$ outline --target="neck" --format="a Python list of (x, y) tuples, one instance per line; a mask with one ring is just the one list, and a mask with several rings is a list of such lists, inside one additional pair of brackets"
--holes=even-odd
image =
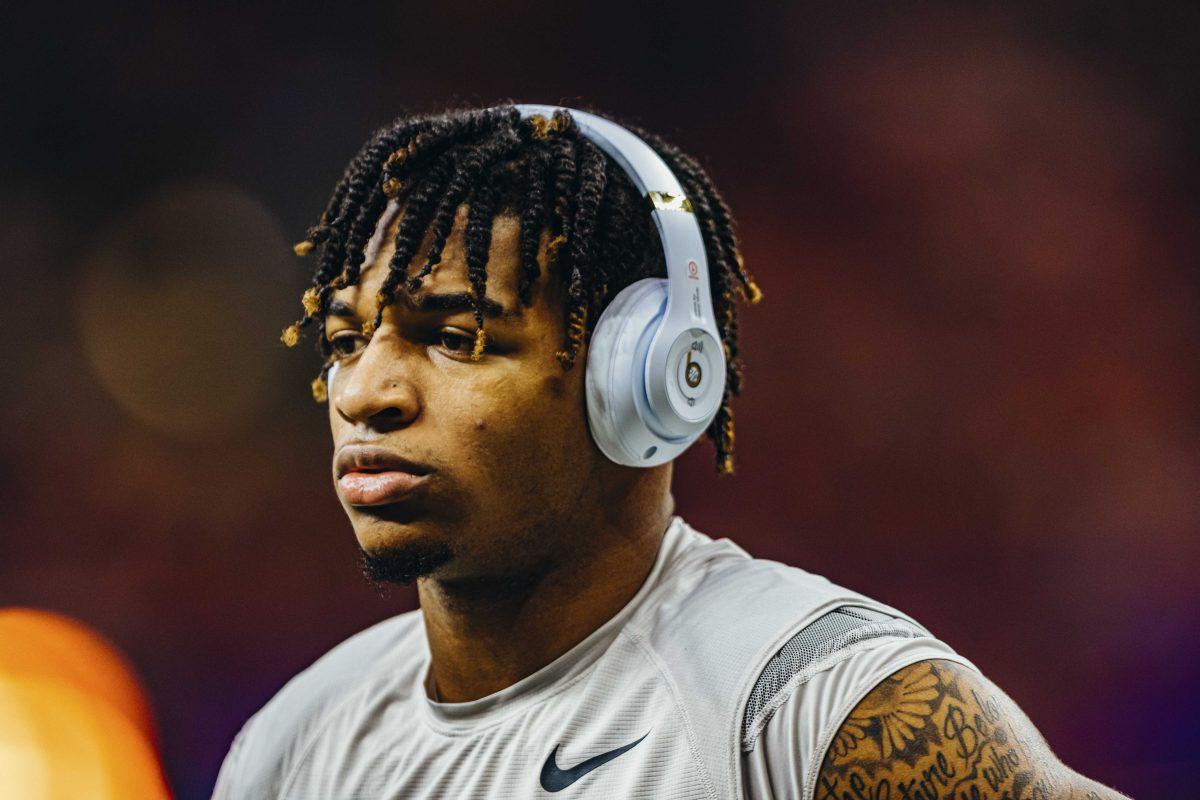
[(417, 583), (431, 656), (431, 694), (443, 702), (466, 702), (500, 691), (545, 666), (590, 635), (625, 606), (643, 584), (652, 567), (675, 507), (670, 490), (670, 471), (663, 470), (664, 475), (644, 475), (642, 490), (591, 515), (590, 519), (572, 523), (572, 538), (596, 545), (581, 549), (578, 558), (522, 578), (448, 582), (426, 577)]

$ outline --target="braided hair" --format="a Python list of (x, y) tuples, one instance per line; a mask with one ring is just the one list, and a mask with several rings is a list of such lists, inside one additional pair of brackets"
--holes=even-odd
[[(532, 289), (544, 266), (537, 261), (542, 231), (550, 233), (545, 268), (558, 274), (567, 289), (566, 325), (556, 359), (568, 371), (608, 302), (623, 288), (645, 276), (667, 277), (662, 247), (645, 198), (640, 196), (624, 170), (582, 134), (571, 115), (563, 111), (522, 118), (518, 109), (511, 105), (453, 109), (441, 113), (403, 116), (374, 132), (347, 166), (319, 220), (295, 248), (296, 255), (317, 254), (311, 285), (302, 295), (303, 316), (285, 329), (280, 339), (292, 347), (305, 326), (317, 324), (317, 346), (325, 361), (311, 388), (316, 401), (327, 400), (326, 376), (336, 357), (324, 334), (325, 314), (333, 291), (358, 283), (366, 245), (390, 200), (396, 200), (403, 210), (387, 275), (376, 296), (376, 316), (362, 327), (369, 337), (400, 287), (413, 294), (439, 262), (460, 205), (468, 204), (465, 240), (467, 271), (476, 325), (473, 359), (480, 359), (486, 343), (482, 306), (493, 217), (503, 213), (520, 219), (518, 297), (525, 308), (533, 303)], [(718, 474), (733, 473), (734, 436), (731, 397), (741, 393), (743, 378), (738, 349), (738, 319), (735, 301), (758, 302), (763, 295), (744, 267), (730, 210), (702, 167), (679, 148), (635, 126), (621, 123), (649, 144), (678, 176), (700, 225), (709, 266), (713, 306), (726, 357), (727, 379), (720, 407), (706, 433), (715, 445)], [(410, 276), (407, 268), (430, 230), (433, 238), (422, 267)]]

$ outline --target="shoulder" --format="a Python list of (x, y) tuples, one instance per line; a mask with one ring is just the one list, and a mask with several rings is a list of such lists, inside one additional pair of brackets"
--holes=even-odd
[[(761, 666), (789, 639), (804, 630), (815, 645), (825, 646), (852, 627), (855, 639), (879, 633), (881, 627), (906, 635), (932, 635), (916, 619), (882, 602), (802, 568), (770, 559), (753, 557), (728, 538), (714, 539), (684, 524), (682, 537), (686, 545), (659, 581), (653, 596), (630, 624), (630, 632), (669, 656), (672, 649), (713, 655), (714, 659), (727, 665)], [(711, 662), (689, 658), (684, 665), (701, 666)]]
[(847, 710), (882, 679), (905, 665), (924, 659), (941, 658), (960, 660), (971, 669), (975, 668), (924, 628), (904, 618), (873, 608), (847, 604), (827, 611), (789, 637), (758, 673), (744, 713), (742, 751), (752, 751), (760, 734), (774, 718), (777, 710), (783, 708), (782, 717), (802, 711), (805, 733), (813, 748), (819, 747), (822, 729)]
[(840, 725), (824, 759), (811, 796), (819, 800), (878, 795), (882, 790), (914, 797), (993, 797), (1076, 798), (1080, 800), (1117, 800), (1124, 796), (1073, 771), (1062, 764), (1022, 710), (1002, 691), (977, 670), (949, 660), (923, 660), (907, 666), (886, 677), (858, 702)]
[(958, 656), (909, 614), (799, 567), (752, 556), (728, 540), (698, 537), (663, 578), (657, 595), (629, 630), (673, 685), (700, 740), (712, 743), (709, 764), (728, 792), (736, 792), (737, 779), (725, 765), (736, 762), (738, 753), (750, 750), (776, 710), (790, 698), (803, 698), (804, 722), (811, 731), (803, 741), (802, 763), (815, 771), (820, 736), (839, 711), (899, 667), (921, 658)]
[(812, 793), (807, 791), (838, 727), (852, 707), (885, 678), (910, 664), (937, 658), (958, 661), (967, 669), (975, 668), (915, 619), (891, 607), (860, 594), (857, 599), (824, 610), (790, 633), (752, 680), (753, 686), (742, 713), (740, 735), (742, 781), (745, 797), (756, 798), (787, 796), (810, 798)]
[(395, 673), (398, 659), (416, 658), (420, 651), (418, 637), (422, 630), (419, 609), (389, 618), (351, 636), (328, 651), (312, 664), (289, 680), (239, 731), (222, 766), (214, 798), (265, 796), (282, 776), (288, 763), (304, 749), (329, 713), (385, 672)]
[[(855, 707), (882, 682), (915, 664), (941, 659), (972, 671), (976, 668), (939, 639), (898, 619), (857, 625), (838, 618), (844, 614), (859, 614), (859, 609), (848, 607), (836, 610), (793, 637), (768, 664), (758, 678), (743, 720), (741, 743), (744, 795), (755, 799), (780, 796), (812, 798), (812, 788), (826, 753), (853, 746), (858, 727), (842, 728)], [(924, 688), (916, 675), (899, 693), (907, 702)], [(906, 715), (913, 707), (905, 705), (903, 711)]]
[[(703, 618), (718, 626), (728, 619), (740, 633), (748, 611), (759, 617), (801, 622), (807, 613), (833, 607), (844, 602), (857, 602), (870, 606), (887, 607), (875, 600), (799, 567), (769, 559), (754, 557), (728, 538), (714, 539), (684, 524), (686, 548), (660, 580), (651, 614), (642, 614), (645, 627), (660, 621), (672, 625), (687, 618)], [(892, 615), (918, 624), (898, 610), (891, 609)]]

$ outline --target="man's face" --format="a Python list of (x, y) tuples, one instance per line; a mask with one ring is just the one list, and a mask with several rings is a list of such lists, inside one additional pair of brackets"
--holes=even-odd
[[(503, 215), (494, 220), (485, 297), (503, 309), (502, 315), (485, 318), (488, 349), (479, 361), (471, 361), (476, 321), (470, 308), (420, 310), (421, 301), (431, 295), (469, 292), (464, 248), (465, 207), (461, 209), (440, 261), (411, 300), (402, 285), (369, 341), (358, 332), (374, 312), (374, 300), (392, 257), (399, 214), (393, 220), (376, 257), (363, 267), (359, 284), (336, 292), (331, 299), (326, 335), (344, 355), (330, 375), (328, 408), (334, 444), (334, 483), (364, 554), (389, 565), (382, 574), (403, 582), (426, 573), (441, 579), (504, 578), (542, 569), (580, 549), (571, 536), (572, 520), (598, 507), (603, 456), (588, 436), (583, 389), (586, 349), (579, 350), (574, 369), (565, 372), (554, 356), (563, 340), (565, 295), (561, 280), (543, 273), (535, 285), (531, 308), (519, 306), (519, 220)], [(429, 470), (404, 492), (405, 478), (369, 462), (341, 476), (338, 457), (346, 446), (378, 445)], [(429, 235), (408, 268), (412, 275), (424, 264)]]

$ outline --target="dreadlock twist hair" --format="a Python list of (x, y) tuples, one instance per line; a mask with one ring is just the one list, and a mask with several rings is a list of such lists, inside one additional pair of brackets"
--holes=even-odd
[[(332, 291), (358, 283), (366, 245), (389, 201), (395, 199), (403, 209), (388, 273), (376, 297), (376, 315), (363, 326), (369, 337), (400, 287), (413, 294), (439, 262), (460, 205), (467, 204), (466, 261), (476, 324), (475, 361), (481, 357), (486, 339), (482, 304), (487, 278), (486, 265), (494, 217), (503, 213), (518, 218), (521, 267), (518, 294), (523, 307), (533, 304), (532, 288), (544, 269), (557, 275), (567, 289), (566, 324), (557, 360), (569, 371), (612, 295), (643, 277), (666, 277), (663, 251), (645, 199), (639, 195), (625, 171), (582, 134), (569, 112), (523, 118), (513, 105), (452, 109), (441, 113), (403, 116), (374, 132), (344, 170), (320, 219), (294, 249), (299, 256), (320, 252), (310, 286), (302, 296), (303, 316), (283, 331), (282, 339), (289, 347), (297, 342), (303, 327), (316, 323), (318, 349), (325, 361), (311, 388), (318, 403), (327, 400), (325, 379), (335, 357), (324, 334), (325, 314)], [(702, 232), (709, 267), (712, 299), (727, 362), (727, 381), (720, 408), (706, 432), (715, 447), (718, 473), (733, 473), (734, 435), (731, 399), (743, 389), (743, 370), (738, 351), (738, 301), (758, 302), (763, 295), (743, 265), (730, 209), (698, 162), (672, 144), (636, 126), (620, 123), (648, 143), (666, 162), (682, 183)], [(433, 234), (423, 267), (410, 276), (406, 273), (428, 230)], [(543, 231), (549, 232), (546, 265), (539, 263), (538, 250)]]

